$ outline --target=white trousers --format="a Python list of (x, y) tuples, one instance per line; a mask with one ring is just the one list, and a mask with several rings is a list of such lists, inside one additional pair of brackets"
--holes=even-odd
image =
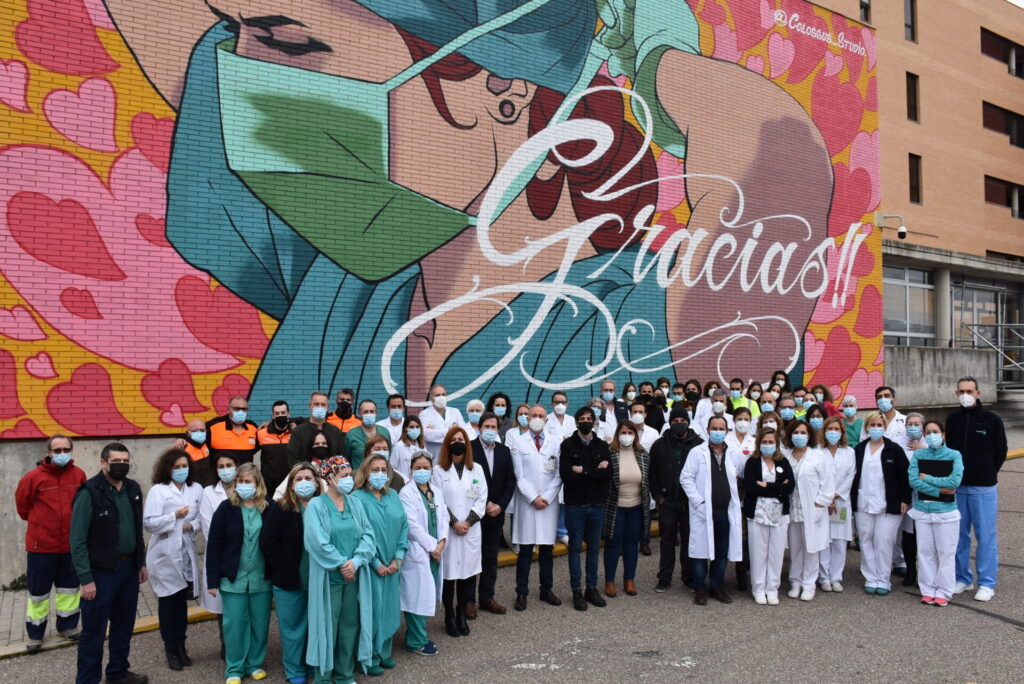
[(955, 583), (955, 558), (959, 536), (960, 523), (956, 520), (947, 522), (932, 522), (921, 520), (916, 522), (918, 552), (918, 583), (922, 596), (938, 597), (951, 600)]
[(847, 556), (847, 547), (849, 542), (845, 539), (832, 539), (829, 545), (819, 552), (819, 582), (842, 582)]
[(772, 526), (760, 524), (748, 519), (747, 523), (750, 572), (750, 581), (753, 595), (768, 594), (777, 594), (780, 586), (782, 565), (785, 551), (788, 525)]
[(810, 553), (806, 549), (804, 522), (794, 523), (790, 522), (788, 536), (790, 555), (789, 581), (791, 585), (798, 585), (805, 589), (814, 589), (818, 572), (819, 552)]
[(886, 513), (876, 514), (857, 512), (856, 517), (861, 553), (861, 571), (867, 587), (891, 590), (891, 572), (894, 543), (901, 523), (901, 516)]

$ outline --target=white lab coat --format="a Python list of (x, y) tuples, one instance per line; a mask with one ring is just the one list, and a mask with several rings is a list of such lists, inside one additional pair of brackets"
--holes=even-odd
[(726, 445), (740, 453), (740, 457), (737, 461), (738, 473), (738, 477), (742, 478), (746, 460), (754, 453), (755, 445), (755, 438), (753, 433), (749, 432), (741, 440), (737, 432), (733, 430), (726, 435)]
[[(691, 424), (691, 427), (703, 440), (708, 441), (708, 433), (707, 426), (708, 422), (714, 414), (709, 403), (708, 408), (704, 415), (700, 419), (695, 415), (694, 419)], [(719, 416), (725, 418), (727, 425), (727, 429), (730, 433), (734, 430), (733, 419), (729, 413), (724, 413)]]
[(827, 508), (832, 502), (835, 492), (832, 469), (827, 459), (831, 460), (831, 454), (825, 455), (817, 448), (807, 448), (798, 471), (795, 460), (789, 450), (783, 450), (796, 475), (797, 493), (800, 499), (791, 498), (791, 507), (799, 505), (802, 511), (805, 547), (807, 553), (816, 553), (826, 548), (831, 541), (829, 515)]
[(649, 453), (653, 444), (660, 436), (657, 430), (645, 424), (641, 426), (637, 426), (640, 432), (639, 441), (643, 449)]
[(827, 448), (821, 449), (827, 461), (831, 461), (833, 479), (835, 491), (839, 498), (835, 500), (838, 514), (840, 509), (846, 508), (845, 521), (830, 521), (830, 537), (834, 540), (840, 540), (853, 541), (853, 513), (851, 505), (851, 490), (856, 468), (854, 448), (841, 446), (836, 449), (834, 458)]
[(412, 454), (423, 449), (415, 441), (407, 445), (400, 439), (392, 444), (389, 459), (394, 471), (401, 475), (407, 482), (411, 480), (411, 460)]
[[(474, 464), (473, 468), (464, 468), (461, 479), (454, 465), (447, 470), (435, 465), (431, 484), (435, 492), (439, 492), (447, 508), (457, 521), (466, 521), (473, 510), (481, 520), (485, 514), (488, 491), (481, 464)], [(481, 524), (471, 525), (467, 534), (463, 536), (450, 532), (444, 552), (442, 570), (444, 580), (467, 579), (480, 573), (482, 565), (482, 539)], [(442, 522), (447, 527), (449, 522), (447, 518)]]
[[(715, 556), (711, 493), (711, 453), (709, 444), (705, 442), (694, 448), (690, 453), (680, 475), (680, 483), (689, 500), (689, 510), (690, 532), (688, 550), (690, 558), (711, 559)], [(730, 525), (728, 559), (735, 562), (742, 560), (742, 516), (734, 467), (738, 457), (734, 451), (727, 447), (723, 458), (730, 475), (728, 479), (731, 497), (728, 509), (729, 525)]]
[[(197, 560), (195, 527), (197, 522), (203, 488), (198, 484), (185, 485), (180, 490), (174, 482), (166, 484), (154, 484), (146, 496), (143, 514), (143, 526), (150, 535), (146, 558), (150, 584), (158, 598), (170, 596), (186, 588), (185, 571), (182, 560), (183, 545), (191, 567), (190, 571), (193, 582), (193, 598), (200, 583), (199, 565)], [(189, 507), (189, 513), (180, 519), (176, 517), (175, 512), (185, 506)], [(193, 525), (193, 531), (183, 530), (185, 522)]]
[(437, 524), (437, 537), (432, 537), (428, 531), (428, 513), (418, 486), (412, 481), (398, 493), (408, 520), (409, 547), (400, 568), (400, 610), (422, 616), (433, 616), (441, 594), (444, 566), (443, 555), (436, 582), (431, 571), (431, 560), (429, 554), (436, 548), (439, 541), (447, 538), (449, 527), (448, 510), (440, 488), (432, 486)]
[(440, 447), (450, 427), (457, 425), (465, 427), (462, 415), (458, 409), (450, 406), (446, 407), (443, 418), (433, 405), (423, 408), (418, 417), (423, 427), (423, 436), (425, 440), (427, 449), (436, 460), (440, 453)]
[[(558, 497), (562, 484), (559, 472), (559, 462), (561, 441), (546, 435), (539, 452), (536, 446), (533, 433), (529, 431), (514, 438), (516, 446), (512, 451), (514, 469), (517, 479), (517, 485), (512, 505), (514, 517), (512, 529), (513, 543), (551, 545), (555, 543), (559, 508)], [(543, 510), (537, 510), (531, 503), (539, 496), (548, 501), (549, 505)]]
[[(697, 403), (693, 410), (691, 422), (691, 426), (697, 433), (697, 426), (702, 424), (706, 430), (706, 423), (712, 412), (711, 401), (710, 397), (702, 397)], [(706, 440), (706, 435), (701, 438)]]
[(479, 437), (479, 432), (477, 429), (477, 427), (467, 420), (464, 427), (471, 442)]
[(546, 436), (553, 437), (560, 442), (571, 436), (576, 430), (575, 418), (567, 414), (563, 416), (563, 421), (559, 423), (557, 415), (552, 412), (548, 414), (547, 421), (544, 430)]
[[(218, 481), (216, 484), (208, 486), (202, 489), (199, 507), (199, 523), (204, 539), (208, 540), (212, 518), (220, 503), (226, 500), (227, 496), (222, 482)], [(200, 580), (200, 589), (198, 597), (200, 605), (209, 612), (219, 614), (223, 613), (220, 592), (216, 596), (212, 596), (207, 592), (206, 575), (203, 571)]]
[(398, 425), (393, 425), (389, 416), (377, 424), (384, 426), (390, 432), (390, 441), (391, 445), (394, 445), (400, 441), (402, 436), (404, 425), (404, 419), (399, 421)]

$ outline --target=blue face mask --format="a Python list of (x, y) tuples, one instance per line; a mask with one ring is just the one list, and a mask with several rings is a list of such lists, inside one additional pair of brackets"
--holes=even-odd
[(792, 442), (795, 448), (802, 448), (807, 446), (809, 440), (809, 436), (807, 434), (797, 433), (792, 435)]
[(824, 423), (824, 419), (820, 417), (813, 417), (809, 419), (809, 423), (812, 429), (817, 430), (822, 429)]
[(885, 433), (885, 429), (880, 427), (871, 427), (868, 431), (869, 436), (871, 440), (878, 440), (882, 438)]
[(604, 401), (611, 403), (614, 399), (614, 393), (606, 391), (607, 392), (602, 392), (601, 396)]
[(833, 446), (839, 443), (841, 438), (841, 432), (834, 430), (830, 430), (825, 433), (825, 437), (828, 444)]
[(797, 408), (802, 408), (804, 405), (804, 398), (800, 397), (794, 397), (794, 402)]
[(420, 485), (426, 484), (430, 481), (433, 473), (429, 470), (419, 469), (421, 470), (414, 470), (412, 474), (415, 482)]
[(488, 444), (493, 444), (497, 440), (498, 436), (498, 432), (490, 429), (486, 429), (481, 432), (481, 437), (484, 442)]
[(336, 487), (339, 492), (343, 494), (349, 494), (352, 490), (354, 486), (354, 480), (352, 475), (339, 478), (336, 482)]
[(235, 480), (236, 472), (236, 467), (228, 467), (226, 468), (222, 468), (217, 470), (218, 477), (222, 483), (227, 484)]
[(786, 407), (781, 409), (779, 413), (781, 417), (785, 420), (792, 420), (795, 416), (795, 408)]
[(249, 483), (241, 483), (235, 486), (235, 490), (241, 500), (248, 501), (254, 498), (256, 491), (256, 485)]
[(761, 412), (764, 413), (772, 412), (774, 409), (774, 405), (770, 403), (766, 402), (760, 405)]
[(716, 445), (724, 443), (726, 436), (726, 431), (722, 430), (710, 430), (709, 433), (709, 438), (712, 444), (716, 444)]
[(939, 433), (930, 433), (925, 436), (925, 441), (928, 447), (935, 449), (939, 448), (943, 443), (943, 436)]
[(682, 401), (685, 397), (681, 394), (674, 394), (672, 395), (673, 401)]
[(376, 422), (376, 413), (368, 413), (361, 416), (362, 422), (365, 427), (372, 427)]
[(407, 430), (408, 437), (412, 440), (415, 441), (419, 439), (421, 432), (420, 428), (412, 427)]
[(51, 461), (59, 467), (64, 467), (70, 462), (72, 458), (72, 454), (68, 453), (63, 453), (59, 454), (55, 454), (51, 456)]
[(398, 421), (404, 418), (404, 412), (400, 409), (389, 409), (389, 417), (394, 421)]
[(183, 483), (188, 479), (189, 475), (189, 468), (186, 467), (172, 470), (171, 477), (174, 482), (179, 484)]
[(735, 390), (730, 390), (730, 397), (733, 399), (740, 399), (742, 395), (742, 391), (741, 390), (737, 390), (733, 389)]
[(190, 439), (197, 444), (201, 444), (205, 442), (206, 438), (206, 431), (193, 431), (189, 433)]
[(299, 498), (305, 499), (310, 498), (316, 492), (316, 486), (314, 482), (307, 480), (302, 480), (294, 483), (294, 489)]
[(887, 412), (893, 409), (893, 400), (889, 398), (879, 398), (876, 403), (879, 410), (883, 412)]
[(522, 414), (517, 417), (517, 420), (520, 426), (527, 427), (529, 422), (529, 418), (527, 414)]
[(482, 415), (482, 412), (476, 411), (468, 412), (467, 411), (467, 415), (470, 422), (474, 424), (478, 424)]
[(247, 411), (232, 411), (231, 416), (233, 423), (240, 425), (245, 423), (248, 415)]
[(388, 478), (387, 473), (380, 472), (370, 473), (368, 480), (373, 489), (378, 490), (382, 489), (387, 484)]
[(502, 418), (506, 415), (507, 409), (505, 406), (494, 406), (494, 413), (498, 418)]
[(844, 406), (842, 410), (845, 417), (851, 419), (855, 417), (857, 412), (857, 408), (853, 406)]
[(907, 435), (916, 440), (922, 437), (923, 431), (923, 426), (915, 425), (910, 425), (906, 427)]
[(772, 457), (775, 455), (777, 448), (775, 444), (760, 444), (760, 453), (765, 457)]
[(314, 420), (321, 421), (326, 419), (328, 411), (327, 407), (322, 407), (318, 406), (311, 409), (311, 416)]

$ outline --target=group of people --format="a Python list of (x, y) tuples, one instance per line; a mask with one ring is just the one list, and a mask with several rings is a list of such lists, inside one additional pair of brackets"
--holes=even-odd
[[(895, 554), (904, 556), (906, 585), (918, 584), (925, 604), (942, 606), (977, 582), (976, 600), (991, 600), (996, 586), (996, 477), (1008, 450), (1001, 420), (982, 406), (976, 380), (963, 377), (955, 387), (960, 406), (942, 423), (896, 409), (893, 389), (878, 387), (873, 411), (859, 418), (856, 398), (847, 395), (837, 405), (826, 386), (794, 387), (780, 370), (769, 383), (671, 381), (600, 385), (601, 394), (570, 413), (566, 393), (553, 392), (550, 406), (513, 404), (504, 393), (468, 402), (466, 416), (449, 404), (444, 386), (431, 387), (428, 407), (411, 417), (400, 394), (386, 398), (387, 417), (378, 420), (376, 403), (341, 390), (333, 413), (323, 392), (311, 394), (308, 418), (295, 418), (281, 401), (263, 426), (250, 421), (245, 397), (232, 398), (228, 414), (206, 423), (195, 421), (156, 461), (148, 494), (129, 475), (131, 458), (125, 444), (109, 443), (100, 454), (100, 472), (90, 479), (74, 462), (72, 439), (58, 434), (48, 440), (46, 457), (18, 484), (18, 512), (27, 520), (29, 652), (38, 650), (46, 628), (51, 588), (55, 586), (59, 634), (78, 640), (78, 683), (100, 681), (104, 638), (109, 624), (108, 682), (145, 683), (146, 677), (129, 671), (128, 655), (140, 584), (149, 581), (156, 595), (168, 667), (178, 671), (193, 664), (186, 648), (187, 604), (192, 597), (217, 616), (227, 684), (263, 679), (272, 606), (278, 622), (286, 677), (292, 682), (350, 682), (358, 671), (373, 676), (395, 667), (393, 640), (405, 616), (404, 648), (423, 656), (438, 654), (426, 623), (441, 602), (447, 635), (466, 638), (479, 611), (506, 613), (495, 596), (498, 555), (509, 514), (511, 541), (517, 552), (514, 610), (527, 611), (534, 553), (538, 560), (540, 601), (556, 607), (552, 554), (557, 541), (567, 542), (573, 608), (606, 607), (606, 598), (637, 594), (636, 568), (656, 515), (661, 529), (656, 593), (670, 589), (678, 553), (681, 578), (698, 604), (733, 601), (724, 588), (727, 563), (735, 563), (737, 586), (761, 605), (777, 605), (785, 549), (789, 547), (789, 597), (810, 602), (817, 591), (842, 592), (848, 544), (858, 536), (865, 592), (889, 595)], [(971, 568), (972, 533), (977, 542), (976, 573)], [(602, 541), (604, 586), (598, 589)]]

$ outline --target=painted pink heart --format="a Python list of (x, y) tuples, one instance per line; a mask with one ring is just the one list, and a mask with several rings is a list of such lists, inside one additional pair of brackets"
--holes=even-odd
[(120, 412), (114, 398), (111, 380), (107, 371), (100, 364), (88, 363), (79, 367), (73, 372), (70, 380), (54, 386), (46, 396), (46, 405), (49, 413), (60, 425), (74, 433), (95, 436), (132, 435), (137, 434), (143, 430), (129, 421)]
[(806, 331), (804, 338), (804, 370), (806, 374), (816, 369), (824, 353), (826, 344), (824, 340), (818, 340), (810, 331)]
[[(848, 297), (844, 300), (837, 296), (832, 296), (842, 292), (845, 286), (846, 278), (846, 270), (845, 266), (839, 271), (841, 265), (839, 261), (841, 252), (841, 247), (830, 247), (827, 252), (826, 261), (828, 272), (827, 286), (823, 294), (819, 298), (812, 316), (812, 321), (819, 324), (827, 324), (835, 322), (854, 307), (854, 297)], [(851, 274), (850, 287), (854, 291), (856, 287), (856, 280)]]
[[(187, 276), (178, 281), (174, 295), (185, 324), (196, 338), (212, 348), (227, 354), (253, 358), (262, 358), (269, 340), (264, 332), (257, 311), (246, 304), (222, 285), (211, 291), (206, 281), (197, 277)], [(230, 334), (225, 334), (225, 330), (231, 330)]]
[(29, 71), (24, 62), (16, 60), (0, 60), (0, 101), (12, 109), (26, 113), (32, 111), (27, 102), (29, 82)]
[(788, 70), (792, 64), (796, 50), (795, 46), (792, 41), (786, 39), (781, 35), (777, 33), (773, 33), (769, 38), (768, 45), (768, 51), (770, 71), (769, 75), (771, 79), (776, 79)]
[(140, 234), (149, 242), (154, 245), (161, 247), (172, 247), (166, 238), (165, 229), (165, 219), (151, 216), (147, 214), (140, 214), (135, 219), (135, 225)]
[(860, 346), (850, 338), (847, 328), (837, 326), (831, 329), (827, 338), (825, 350), (821, 361), (815, 371), (811, 382), (829, 385), (846, 379), (859, 367), (861, 356)]
[(713, 26), (725, 23), (726, 19), (725, 11), (716, 0), (709, 0), (705, 4), (703, 9), (700, 13), (702, 19)]
[(878, 130), (871, 133), (861, 131), (856, 136), (851, 147), (849, 160), (851, 169), (862, 169), (867, 172), (871, 180), (870, 194), (866, 207), (866, 211), (871, 211), (879, 205), (880, 199), (880, 143)]
[(844, 65), (844, 61), (842, 56), (831, 51), (827, 51), (824, 58), (825, 64), (824, 72), (826, 76), (833, 76), (841, 72)]
[(0, 307), (0, 334), (15, 340), (28, 342), (45, 340), (47, 336), (31, 313), (24, 306), (15, 306), (10, 308)]
[[(803, 33), (790, 29), (789, 36), (796, 46), (796, 52), (787, 77), (787, 82), (791, 84), (800, 83), (820, 65), (827, 47), (827, 43)], [(799, 22), (805, 25), (807, 31), (824, 33), (828, 33), (828, 26), (823, 18), (815, 14), (813, 6), (802, 0), (786, 0), (783, 4), (784, 11), (792, 19), (794, 14), (799, 15)]]
[(765, 63), (763, 57), (756, 55), (752, 55), (747, 57), (745, 64), (746, 68), (760, 75), (764, 75)]
[(847, 384), (844, 396), (852, 396), (858, 399), (858, 405), (864, 408), (874, 405), (873, 397), (875, 389), (884, 383), (884, 379), (881, 371), (881, 366), (877, 366), (879, 370), (873, 370), (869, 372), (859, 368), (853, 374)]
[[(860, 38), (860, 25), (849, 21), (840, 14), (832, 14), (833, 34), (836, 40), (856, 44)], [(854, 83), (858, 81), (865, 61), (865, 57), (852, 50), (841, 48), (841, 54), (848, 69), (848, 80)]]
[(766, 30), (770, 29), (776, 25), (775, 13), (773, 5), (767, 0), (760, 0), (759, 11), (759, 18), (761, 27)]
[(833, 166), (834, 183), (833, 201), (829, 216), (829, 233), (833, 236), (845, 235), (852, 223), (861, 222), (865, 214), (869, 211), (872, 195), (872, 180), (870, 174), (864, 168), (850, 169), (845, 163), (838, 163)]
[(14, 356), (8, 351), (0, 349), (0, 420), (5, 420), (17, 417), (25, 414), (18, 395), (17, 365)]
[(50, 354), (46, 351), (42, 351), (27, 359), (24, 363), (25, 370), (32, 376), (39, 379), (52, 379), (57, 377), (58, 375), (53, 365), (53, 360)]
[(656, 211), (661, 212), (673, 209), (681, 205), (685, 198), (685, 179), (681, 177), (685, 172), (685, 163), (667, 152), (663, 152), (657, 161), (658, 176), (659, 178)]
[(27, 0), (25, 5), (30, 18), (19, 23), (15, 31), (16, 43), (21, 52), (31, 60), (50, 71), (75, 76), (106, 74), (119, 68), (119, 64), (111, 58), (97, 36), (92, 17), (81, 0)]
[(852, 83), (841, 83), (834, 77), (826, 77), (820, 74), (814, 80), (811, 93), (811, 106), (814, 119), (822, 133), (830, 156), (834, 156), (845, 149), (853, 140), (859, 130), (864, 108), (860, 93)]
[(884, 363), (884, 344), (880, 345), (878, 353), (875, 360), (872, 365), (875, 366), (882, 366)]
[(723, 23), (715, 26), (713, 30), (714, 34), (714, 47), (713, 58), (735, 63), (739, 61), (742, 53), (737, 46), (737, 34), (728, 25)]
[(853, 331), (864, 338), (874, 338), (881, 334), (883, 329), (882, 320), (882, 297), (878, 289), (873, 285), (868, 285), (864, 290), (860, 298), (858, 315)]
[(168, 170), (175, 123), (174, 119), (168, 117), (158, 118), (149, 113), (142, 112), (133, 117), (131, 124), (131, 132), (134, 141), (141, 151), (152, 164), (166, 173)]
[(730, 0), (730, 5), (737, 33), (737, 45), (740, 51), (745, 51), (760, 43), (770, 27), (763, 26), (762, 17), (762, 0)]
[(109, 30), (117, 30), (109, 15), (105, 6), (103, 0), (84, 0), (84, 6), (91, 22), (97, 28)]
[(104, 317), (97, 307), (95, 299), (89, 290), (70, 287), (64, 289), (60, 295), (60, 301), (63, 307), (70, 313), (79, 318), (87, 320), (99, 320)]
[(116, 108), (116, 95), (113, 87), (107, 79), (100, 77), (95, 77), (83, 81), (77, 92), (60, 89), (51, 91), (43, 101), (43, 109), (49, 124), (62, 135), (77, 144), (95, 151), (112, 153), (118, 150), (115, 138)]
[(170, 410), (177, 405), (179, 412), (183, 411), (191, 413), (205, 411), (207, 407), (202, 404), (197, 397), (194, 389), (192, 375), (187, 365), (179, 359), (171, 358), (161, 363), (157, 371), (144, 377), (141, 383), (141, 391), (146, 400), (155, 407), (164, 410)]
[(216, 388), (212, 394), (212, 400), (214, 408), (219, 414), (224, 414), (227, 412), (230, 399), (236, 396), (247, 396), (251, 388), (251, 384), (249, 380), (243, 376), (235, 373), (230, 373), (224, 377), (220, 385)]
[(29, 439), (42, 439), (47, 437), (31, 419), (25, 418), (18, 421), (13, 428), (0, 432), (0, 440)]
[(877, 49), (876, 36), (874, 30), (866, 27), (861, 28), (861, 40), (865, 48), (868, 66), (869, 70), (874, 68), (877, 60)]
[(178, 404), (174, 404), (169, 411), (161, 412), (160, 419), (163, 424), (172, 427), (183, 427), (187, 424), (181, 408)]

